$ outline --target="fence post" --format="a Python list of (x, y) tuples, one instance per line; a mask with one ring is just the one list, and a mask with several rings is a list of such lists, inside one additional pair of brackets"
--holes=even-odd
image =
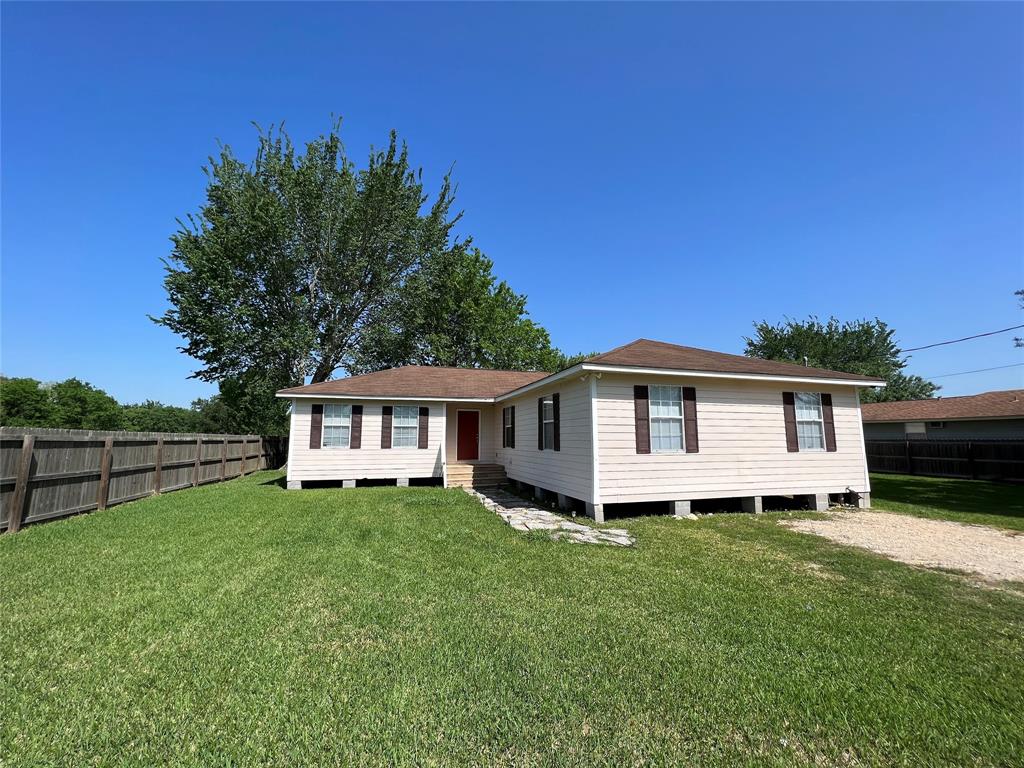
[(246, 469), (246, 457), (248, 450), (248, 437), (243, 437), (241, 445), (241, 458), (240, 475), (244, 477)]
[(108, 436), (105, 439), (101, 457), (100, 472), (100, 479), (97, 498), (97, 507), (100, 511), (106, 508), (108, 500), (110, 475), (112, 462), (113, 436)]
[(162, 476), (162, 465), (164, 438), (161, 436), (157, 439), (155, 451), (155, 466), (154, 489), (154, 493), (158, 495), (161, 491)]
[(35, 436), (26, 434), (23, 438), (21, 453), (17, 471), (15, 489), (11, 498), (8, 513), (9, 517), (8, 522), (7, 533), (15, 533), (20, 529), (24, 511), (28, 483), (30, 478)]
[(196, 455), (194, 465), (193, 481), (192, 483), (193, 487), (197, 487), (199, 483), (201, 464), (203, 440), (201, 436), (196, 439)]
[(907, 475), (914, 475), (913, 459), (910, 439), (905, 439), (905, 455), (907, 467)]
[(220, 481), (224, 481), (226, 478), (226, 466), (228, 446), (228, 439), (224, 438), (222, 441), (221, 460), (220, 475)]

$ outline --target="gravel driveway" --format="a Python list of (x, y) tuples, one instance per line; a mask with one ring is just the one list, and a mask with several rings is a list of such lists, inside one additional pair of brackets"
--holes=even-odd
[(802, 532), (815, 534), (843, 544), (861, 547), (908, 564), (968, 572), (991, 581), (1024, 581), (1024, 535), (987, 526), (926, 519), (891, 513), (858, 511), (833, 513), (825, 520), (797, 520), (781, 522), (787, 527)]

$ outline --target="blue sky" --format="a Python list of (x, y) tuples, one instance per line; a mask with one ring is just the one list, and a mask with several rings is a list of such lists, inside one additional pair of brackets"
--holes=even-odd
[[(1024, 285), (1024, 6), (1017, 4), (548, 4), (33, 4), (2, 4), (2, 236), (0, 368), (4, 374), (54, 380), (77, 375), (127, 402), (150, 398), (183, 405), (215, 388), (187, 377), (196, 364), (175, 350), (180, 341), (145, 317), (165, 310), (161, 268), (177, 218), (197, 209), (205, 189), (200, 167), (220, 139), (250, 158), (255, 144), (251, 122), (281, 122), (301, 142), (327, 129), (331, 113), (343, 115), (346, 146), (358, 158), (397, 128), (431, 187), (454, 162), (464, 226), (514, 288), (528, 295), (531, 314), (567, 352), (605, 350), (640, 336), (739, 353), (754, 320), (809, 316), (882, 317), (908, 348), (1024, 322), (1011, 291)], [(915, 354), (912, 372), (937, 375), (1024, 361), (1008, 334)], [(1024, 385), (1024, 367), (939, 379), (947, 396)]]

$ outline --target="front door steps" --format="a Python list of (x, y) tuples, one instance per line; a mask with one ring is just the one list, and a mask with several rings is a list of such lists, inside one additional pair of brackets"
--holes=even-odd
[(507, 483), (507, 479), (504, 467), (498, 464), (466, 463), (450, 463), (447, 469), (447, 487), (477, 488), (494, 488)]

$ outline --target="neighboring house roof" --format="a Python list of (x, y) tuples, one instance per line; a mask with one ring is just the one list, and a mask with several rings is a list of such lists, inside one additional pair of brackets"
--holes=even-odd
[(942, 421), (949, 420), (978, 420), (996, 418), (1024, 418), (1024, 389), (986, 392), (978, 395), (908, 401), (900, 401), (863, 404), (861, 408), (864, 422)]
[(878, 378), (861, 375), (717, 352), (644, 339), (638, 340), (588, 359), (583, 362), (603, 365), (648, 368), (660, 368), (693, 371), (754, 375), (834, 379), (849, 381), (877, 382)]
[(433, 367), (427, 366), (406, 366), (372, 373), (281, 390), (277, 394), (282, 397), (309, 397), (314, 396), (384, 398), (491, 400), (538, 383), (549, 378), (554, 382), (577, 371), (623, 368), (654, 369), (676, 372), (742, 377), (746, 376), (806, 380), (832, 380), (868, 386), (884, 384), (878, 378), (717, 352), (641, 339), (588, 359), (564, 371), (555, 373)]
[(377, 372), (280, 390), (278, 394), (283, 396), (300, 395), (306, 396), (317, 395), (346, 396), (475, 399), (491, 399), (504, 393), (547, 377), (550, 373), (478, 369), (468, 369), (422, 366), (405, 366)]

